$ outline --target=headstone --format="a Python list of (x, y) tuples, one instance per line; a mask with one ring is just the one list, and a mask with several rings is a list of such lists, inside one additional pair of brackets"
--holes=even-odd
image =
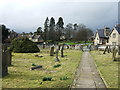
[(8, 68), (7, 61), (6, 52), (2, 52), (2, 77), (6, 76), (8, 73)]
[(53, 56), (54, 54), (54, 46), (52, 46), (50, 50), (50, 56)]
[(118, 55), (120, 55), (120, 46), (118, 46)]
[(115, 47), (113, 47), (113, 56), (112, 54), (113, 61), (116, 61), (116, 54), (117, 52)]
[(64, 47), (64, 43), (61, 48), (61, 57), (64, 57), (63, 53)]
[(57, 48), (56, 51), (56, 57), (55, 62), (60, 62), (59, 57), (58, 59), (58, 54), (59, 50)]
[(8, 51), (5, 51), (7, 59), (7, 63), (9, 67), (10, 66), (12, 61), (10, 60), (12, 60), (12, 56), (11, 51), (7, 50)]
[(37, 65), (39, 66), (35, 66), (31, 68), (31, 70), (38, 69), (42, 68), (42, 65)]
[(61, 46), (62, 45), (58, 45), (58, 50), (60, 50)]
[(69, 46), (67, 44), (67, 49), (69, 49)]
[(108, 49), (108, 47), (107, 45), (103, 53), (104, 55), (105, 53)]

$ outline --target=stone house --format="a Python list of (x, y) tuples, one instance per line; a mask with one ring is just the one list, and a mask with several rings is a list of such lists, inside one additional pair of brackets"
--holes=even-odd
[(106, 45), (108, 42), (110, 30), (110, 28), (106, 27), (103, 29), (98, 29), (95, 34), (94, 39), (94, 45)]
[(42, 39), (41, 35), (37, 35), (25, 34), (19, 34), (18, 37), (26, 37), (30, 40), (34, 42), (44, 42), (43, 37)]
[(119, 24), (115, 26), (109, 35), (109, 41), (107, 45), (120, 45), (120, 24)]
[(34, 42), (43, 42), (43, 37), (42, 39), (41, 35), (32, 35), (28, 37), (29, 39), (30, 40)]

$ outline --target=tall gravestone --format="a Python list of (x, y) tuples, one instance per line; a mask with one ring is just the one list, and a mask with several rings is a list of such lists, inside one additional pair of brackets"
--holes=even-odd
[(64, 49), (64, 43), (61, 48), (61, 57), (64, 57), (63, 51)]
[(7, 63), (9, 67), (11, 65), (12, 57), (11, 51), (7, 50), (4, 52), (6, 52), (7, 62)]
[(6, 52), (2, 52), (2, 77), (6, 76), (8, 73), (8, 68), (7, 61)]
[(113, 53), (112, 51), (113, 55), (112, 54), (113, 61), (116, 61), (116, 54), (117, 52), (115, 47), (113, 47)]
[(59, 50), (57, 48), (56, 51), (56, 57), (55, 62), (60, 62), (59, 57), (58, 59), (58, 54)]
[(118, 55), (120, 55), (120, 46), (118, 46)]
[(50, 52), (50, 56), (53, 56), (54, 54), (54, 46), (51, 46)]

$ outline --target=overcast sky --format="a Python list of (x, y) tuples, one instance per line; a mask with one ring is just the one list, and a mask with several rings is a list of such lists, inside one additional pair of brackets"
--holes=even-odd
[(37, 29), (35, 28), (39, 27), (39, 26), (43, 28), (44, 22), (47, 16), (49, 19), (53, 16), (57, 23), (59, 17), (62, 17), (64, 21), (65, 25), (69, 23), (80, 23), (84, 24), (88, 27), (95, 31), (97, 29), (102, 28), (105, 26), (107, 26), (111, 28), (118, 22), (118, 0), (107, 0), (103, 2), (92, 0), (88, 2), (88, 0), (83, 1), (85, 2), (78, 0), (68, 0), (70, 1), (64, 0), (24, 0), (0, 0), (1, 1), (0, 6), (0, 24), (4, 24), (11, 29), (15, 30), (17, 32), (33, 32)]

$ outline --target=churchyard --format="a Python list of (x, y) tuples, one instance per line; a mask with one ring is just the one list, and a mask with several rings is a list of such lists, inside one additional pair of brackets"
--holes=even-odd
[[(75, 73), (78, 66), (80, 62), (80, 59), (82, 55), (82, 51), (73, 49), (65, 49), (64, 52), (64, 57), (61, 57), (59, 52), (58, 57), (60, 61), (61, 62), (55, 62), (56, 57), (55, 53), (53, 56), (50, 56), (50, 48), (44, 48), (46, 49), (41, 49), (40, 52), (36, 53), (12, 53), (12, 65), (8, 67), (8, 75), (3, 78), (2, 81), (2, 87), (5, 88), (62, 88), (69, 88), (72, 83), (75, 76)], [(37, 66), (37, 65), (41, 65), (42, 67), (38, 69), (31, 70), (31, 68)], [(40, 56), (42, 57), (37, 57)]]
[(38, 45), (38, 47), (40, 50), (40, 52), (32, 53), (21, 53), (9, 52), (9, 50), (5, 51), (6, 53), (4, 57), (6, 60), (6, 62), (4, 58), (3, 70), (2, 87), (3, 88), (62, 88), (71, 88), (71, 84), (72, 85), (74, 80), (76, 77), (76, 73), (79, 65), (80, 65), (82, 57), (84, 51), (82, 47), (86, 46), (85, 47), (90, 49), (90, 53), (97, 67), (97, 69), (99, 72), (100, 76), (105, 84), (107, 88), (118, 88), (118, 85), (120, 85), (118, 80), (119, 78), (118, 76), (119, 72), (118, 67), (119, 69), (119, 60), (120, 56), (118, 55), (119, 51), (120, 50), (115, 51), (115, 53), (114, 53), (107, 48), (103, 50), (99, 49), (101, 48), (96, 49), (96, 46), (84, 45), (83, 46), (78, 44), (79, 45), (66, 45), (60, 44), (62, 45)]

